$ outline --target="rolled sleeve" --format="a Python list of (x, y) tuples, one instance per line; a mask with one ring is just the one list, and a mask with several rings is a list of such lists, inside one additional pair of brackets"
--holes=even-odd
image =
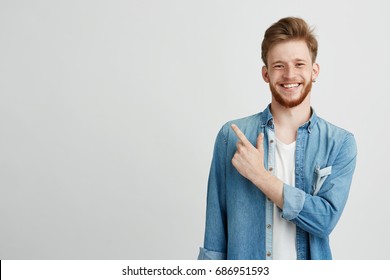
[(208, 250), (204, 248), (200, 247), (200, 251), (198, 256), (198, 260), (226, 260), (226, 254), (221, 252), (214, 251)]
[(306, 194), (305, 192), (301, 190), (286, 184), (284, 184), (283, 189), (283, 196), (284, 202), (283, 206), (282, 217), (287, 220), (291, 220), (297, 217), (300, 212), (303, 208), (305, 201)]

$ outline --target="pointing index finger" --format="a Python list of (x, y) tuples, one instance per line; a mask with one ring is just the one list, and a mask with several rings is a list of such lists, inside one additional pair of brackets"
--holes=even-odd
[(233, 124), (232, 123), (231, 127), (235, 133), (238, 138), (245, 144), (251, 143), (249, 141), (243, 133), (238, 127), (237, 125)]

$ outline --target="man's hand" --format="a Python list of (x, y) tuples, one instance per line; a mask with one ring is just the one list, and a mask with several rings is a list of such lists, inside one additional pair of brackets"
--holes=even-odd
[(266, 173), (264, 166), (264, 158), (263, 137), (263, 133), (259, 134), (257, 140), (256, 147), (253, 146), (238, 127), (234, 124), (232, 124), (231, 127), (237, 136), (239, 140), (236, 145), (237, 146), (237, 150), (233, 157), (232, 162), (233, 166), (237, 169), (240, 174), (251, 181), (255, 184), (258, 179)]
[(233, 166), (237, 169), (240, 174), (251, 181), (255, 185), (270, 199), (280, 208), (283, 209), (284, 200), (283, 199), (283, 182), (266, 170), (264, 166), (264, 157), (263, 134), (260, 134), (257, 139), (256, 147), (254, 147), (236, 125), (232, 124), (231, 126), (239, 140), (237, 143), (237, 150), (233, 157), (232, 162)]

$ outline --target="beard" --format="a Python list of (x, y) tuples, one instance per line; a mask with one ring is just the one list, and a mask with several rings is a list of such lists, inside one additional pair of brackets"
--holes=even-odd
[(280, 93), (279, 93), (275, 87), (270, 83), (269, 84), (270, 90), (272, 94), (272, 95), (278, 103), (282, 106), (286, 108), (292, 108), (297, 106), (301, 104), (306, 98), (310, 92), (312, 88), (312, 82), (313, 81), (309, 80), (308, 84), (303, 84), (303, 88), (301, 92), (299, 93), (299, 97), (295, 99), (290, 100), (284, 96), (286, 94)]

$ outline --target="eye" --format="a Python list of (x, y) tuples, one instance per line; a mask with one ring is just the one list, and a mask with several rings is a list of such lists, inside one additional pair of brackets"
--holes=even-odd
[(281, 64), (276, 64), (272, 67), (275, 69), (283, 69), (283, 65)]
[(305, 66), (305, 63), (299, 62), (301, 63), (297, 63), (296, 66), (297, 68), (301, 68)]

